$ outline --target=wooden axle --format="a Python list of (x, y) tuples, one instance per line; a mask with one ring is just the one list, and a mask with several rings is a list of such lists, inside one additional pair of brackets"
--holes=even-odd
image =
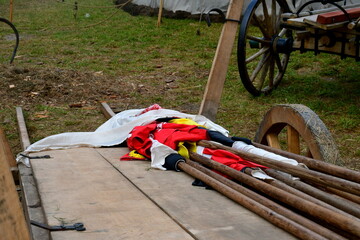
[(306, 200), (298, 197), (285, 191), (272, 186), (262, 181), (249, 176), (244, 173), (240, 172), (225, 165), (219, 163), (197, 154), (190, 152), (190, 158), (213, 169), (225, 174), (233, 178), (238, 181), (247, 185), (266, 194), (271, 197), (283, 202), (300, 210), (305, 213), (322, 220), (340, 229), (355, 235), (355, 236), (360, 237), (360, 220), (333, 211)]
[(335, 177), (318, 172), (300, 167), (263, 157), (243, 151), (240, 151), (233, 148), (222, 145), (217, 143), (201, 140), (198, 145), (215, 149), (221, 149), (226, 150), (239, 156), (246, 160), (259, 164), (282, 171), (292, 174), (295, 176), (329, 186), (351, 193), (358, 195), (360, 195), (360, 185), (356, 183)]

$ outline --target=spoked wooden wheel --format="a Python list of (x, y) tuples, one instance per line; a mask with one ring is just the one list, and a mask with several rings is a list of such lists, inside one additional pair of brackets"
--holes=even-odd
[(244, 86), (252, 95), (257, 96), (262, 93), (266, 94), (270, 92), (279, 84), (283, 77), (288, 63), (293, 42), (291, 30), (286, 29), (281, 27), (281, 14), (289, 11), (288, 6), (285, 0), (253, 0), (249, 5), (242, 18), (240, 28), (239, 34), (237, 55), (239, 72), (241, 80)]
[(287, 105), (278, 105), (270, 109), (265, 115), (257, 131), (254, 141), (262, 144), (281, 149), (297, 154), (332, 163), (340, 164), (339, 153), (335, 143), (329, 131), (319, 117), (310, 109), (304, 105), (296, 104), (291, 104)]

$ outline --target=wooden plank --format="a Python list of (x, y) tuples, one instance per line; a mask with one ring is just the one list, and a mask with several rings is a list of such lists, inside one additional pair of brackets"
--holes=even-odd
[[(203, 115), (211, 120), (215, 121), (217, 112), (219, 105), (223, 88), (232, 51), (238, 26), (238, 22), (228, 21), (224, 25), (220, 37), (215, 55), (210, 73), (205, 91), (202, 102), (200, 108), (199, 114)], [(228, 19), (232, 19), (239, 20), (241, 15), (244, 0), (231, 0), (228, 7), (227, 16)]]
[[(341, 22), (348, 21), (348, 19), (346, 15), (341, 11), (334, 11), (336, 12), (331, 12), (320, 14), (318, 15), (317, 22), (321, 24), (331, 24)], [(351, 9), (347, 9), (346, 11), (350, 19), (354, 19), (360, 17), (360, 8), (353, 8)]]
[[(0, 227), (1, 239), (22, 240), (26, 240), (31, 239), (27, 224), (25, 220), (25, 217), (20, 204), (19, 197), (17, 193), (13, 179), (10, 170), (10, 166), (8, 162), (6, 153), (3, 147), (0, 147), (0, 212)], [(0, 142), (0, 145), (3, 145), (3, 142)]]
[[(26, 166), (22, 164), (18, 165), (22, 198), (22, 202), (23, 208), (25, 212), (25, 216), (28, 223), (32, 220), (42, 223), (46, 223), (45, 216), (42, 207), (41, 202), (34, 177), (33, 176), (32, 168)], [(16, 112), (18, 124), (18, 128), (20, 133), (20, 142), (24, 151), (31, 143), (30, 141), (22, 109), (21, 107), (17, 107)], [(49, 231), (32, 225), (30, 228), (32, 238), (35, 239), (47, 240), (50, 239)]]
[(63, 223), (71, 224), (77, 222), (82, 222), (86, 228), (85, 232), (69, 231), (51, 232), (51, 239), (59, 240), (125, 239), (165, 239), (174, 239), (184, 240), (193, 238), (159, 208), (144, 195), (120, 173), (103, 158), (94, 148), (77, 148), (73, 149), (52, 151), (40, 153), (50, 155), (51, 159), (35, 159), (31, 160), (47, 219), (50, 225), (57, 225)]
[(192, 186), (193, 178), (183, 172), (165, 171), (149, 169), (150, 163), (147, 161), (119, 161), (120, 157), (129, 150), (122, 148), (108, 148), (106, 149), (96, 149), (105, 158), (154, 202), (184, 228), (188, 230), (196, 239), (216, 240), (245, 239), (249, 240), (256, 239), (295, 239), (291, 235), (277, 228), (265, 220), (222, 195), (218, 192), (199, 187)]
[(11, 150), (9, 143), (6, 138), (4, 131), (0, 128), (0, 148), (2, 148), (2, 151), (7, 161), (14, 180), (17, 182), (19, 181), (18, 170), (17, 164), (14, 156)]
[(30, 140), (26, 126), (25, 120), (22, 109), (21, 107), (16, 107), (16, 112), (18, 124), (18, 127), (20, 135), (20, 140), (23, 151), (24, 150), (30, 145)]

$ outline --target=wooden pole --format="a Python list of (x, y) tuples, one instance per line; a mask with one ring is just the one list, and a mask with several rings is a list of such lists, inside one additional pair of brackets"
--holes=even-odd
[(272, 186), (262, 181), (249, 176), (244, 173), (240, 172), (225, 165), (214, 161), (202, 156), (192, 152), (190, 152), (190, 158), (213, 169), (225, 174), (231, 177), (240, 182), (245, 184), (274, 198), (298, 209), (314, 217), (322, 220), (340, 229), (355, 235), (355, 236), (360, 237), (360, 220), (353, 217), (348, 217), (348, 215), (344, 215), (333, 211), (306, 200), (298, 197), (285, 191)]
[[(24, 214), (22, 210), (18, 196), (12, 176), (10, 172), (10, 166), (8, 162), (7, 155), (4, 151), (4, 147), (0, 147), (0, 212), (0, 227), (1, 239), (27, 240), (31, 240), (29, 230), (26, 223)], [(1, 146), (4, 142), (0, 142)]]
[(20, 134), (20, 142), (23, 150), (26, 150), (27, 147), (30, 146), (31, 143), (30, 140), (26, 126), (26, 125), (22, 109), (21, 107), (16, 107), (16, 111), (18, 123), (18, 127)]
[(160, 0), (160, 3), (158, 16), (157, 27), (160, 27), (161, 23), (162, 15), (163, 10), (164, 0)]
[(9, 6), (10, 10), (10, 22), (14, 21), (13, 20), (13, 0), (10, 0), (10, 8)]
[[(285, 175), (272, 169), (265, 169), (265, 172), (269, 175), (287, 184), (292, 187), (310, 195), (320, 200), (346, 212), (360, 219), (360, 205), (357, 204), (346, 199), (341, 198), (335, 195), (332, 195), (322, 191), (310, 185), (305, 183), (298, 180), (293, 180)], [(320, 205), (322, 203), (317, 203)]]
[(183, 162), (180, 162), (178, 165), (179, 169), (200, 180), (212, 187), (212, 188), (238, 203), (262, 217), (278, 227), (283, 229), (291, 233), (301, 239), (327, 239), (323, 237), (290, 220), (266, 207), (262, 205), (248, 197), (240, 193), (220, 182), (214, 179), (198, 170)]
[(240, 185), (231, 180), (220, 175), (219, 174), (204, 167), (199, 164), (187, 159), (186, 163), (200, 171), (222, 183), (257, 202), (262, 205), (270, 209), (299, 224), (320, 235), (329, 239), (346, 239), (341, 236), (326, 228), (304, 217), (295, 213), (284, 207), (259, 194)]
[[(223, 88), (226, 77), (227, 71), (238, 27), (238, 22), (228, 21), (224, 25), (220, 37), (210, 73), (200, 108), (199, 114), (203, 115), (212, 120), (215, 121), (218, 108), (220, 101)], [(228, 7), (227, 16), (228, 19), (240, 20), (244, 0), (231, 0)]]
[(253, 143), (254, 146), (277, 154), (286, 157), (294, 159), (301, 163), (303, 163), (309, 168), (335, 176), (355, 182), (360, 183), (360, 172), (349, 169), (342, 167), (329, 163), (323, 161), (317, 160), (303, 156), (292, 153), (278, 149), (254, 142)]
[(358, 195), (360, 195), (360, 184), (325, 174), (304, 168), (266, 158), (254, 154), (239, 150), (216, 143), (203, 140), (199, 141), (199, 145), (206, 147), (226, 150), (239, 156), (246, 160), (259, 164), (282, 171), (289, 173), (300, 178), (316, 182), (316, 183), (336, 188), (337, 189)]

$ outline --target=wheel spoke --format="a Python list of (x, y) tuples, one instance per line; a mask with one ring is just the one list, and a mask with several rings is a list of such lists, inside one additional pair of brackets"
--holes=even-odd
[(269, 57), (269, 54), (266, 54), (266, 56), (263, 55), (263, 57), (256, 67), (252, 74), (251, 78), (250, 79), (251, 82), (254, 82), (256, 78), (256, 77), (265, 64)]
[(279, 72), (283, 72), (284, 70), (284, 66), (279, 56), (279, 54), (274, 54), (275, 61), (277, 66), (279, 70)]
[(272, 26), (271, 30), (272, 34), (272, 35), (276, 34), (276, 29), (277, 23), (276, 25), (277, 20), (276, 9), (276, 0), (272, 0), (271, 15), (271, 20), (273, 21), (270, 21)]
[(247, 64), (249, 63), (258, 57), (268, 52), (269, 50), (269, 48), (267, 47), (263, 47), (265, 48), (260, 49), (260, 51), (259, 51), (248, 58), (246, 59), (245, 63)]
[(265, 26), (264, 25), (262, 21), (258, 19), (258, 18), (254, 13), (252, 20), (253, 18), (253, 22), (254, 21), (256, 26), (258, 26), (261, 32), (266, 38), (270, 38), (270, 36), (267, 31), (267, 27)]
[(246, 38), (250, 40), (256, 41), (263, 44), (264, 45), (270, 45), (271, 43), (271, 41), (269, 40), (265, 40), (265, 39), (253, 36), (247, 35)]
[(279, 140), (277, 135), (273, 133), (270, 133), (266, 135), (266, 138), (268, 145), (274, 148), (281, 149)]
[(296, 154), (300, 154), (300, 138), (299, 134), (296, 129), (289, 125), (287, 125), (287, 137), (288, 151)]
[(271, 32), (269, 31), (270, 29), (269, 23), (271, 26), (271, 21), (269, 22), (270, 17), (268, 11), (267, 5), (266, 4), (266, 0), (261, 0), (263, 8), (264, 19), (263, 23), (264, 21), (266, 25), (267, 32)]
[(269, 87), (272, 88), (273, 88), (274, 79), (274, 75), (275, 61), (273, 57), (271, 57), (269, 65), (270, 65), (269, 68)]
[(269, 61), (266, 61), (264, 65), (264, 66), (261, 71), (261, 75), (259, 79), (258, 77), (258, 81), (254, 82), (254, 83), (260, 91), (263, 87), (264, 83), (266, 79), (269, 68), (269, 63), (270, 65)]

